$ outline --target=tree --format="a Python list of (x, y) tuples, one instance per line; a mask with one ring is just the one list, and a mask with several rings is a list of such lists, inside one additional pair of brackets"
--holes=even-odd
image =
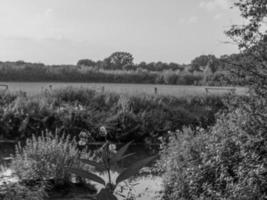
[(105, 59), (108, 65), (109, 65), (108, 68), (113, 69), (121, 69), (124, 67), (122, 66), (129, 65), (133, 65), (133, 60), (134, 60), (133, 56), (129, 53), (125, 52), (116, 52), (112, 54), (107, 58)]
[(77, 64), (79, 66), (83, 66), (81, 65), (86, 66), (95, 66), (96, 64), (96, 62), (92, 60), (88, 59), (82, 59), (78, 61)]
[(240, 49), (240, 54), (236, 62), (232, 62), (232, 78), (241, 82), (251, 88), (253, 92), (247, 100), (243, 100), (238, 99), (237, 103), (232, 106), (232, 108), (237, 107), (240, 113), (245, 113), (240, 117), (244, 117), (246, 119), (237, 127), (241, 130), (235, 142), (239, 147), (240, 151), (243, 152), (241, 163), (239, 165), (238, 177), (239, 177), (237, 188), (243, 189), (242, 194), (247, 190), (247, 194), (255, 194), (254, 199), (266, 199), (267, 193), (267, 124), (266, 125), (267, 119), (267, 39), (266, 22), (265, 20), (267, 16), (267, 0), (237, 0), (234, 5), (239, 8), (242, 17), (246, 19), (247, 23), (244, 25), (233, 25), (227, 33), (238, 45)]
[(245, 25), (233, 25), (231, 29), (226, 32), (238, 45), (241, 51), (238, 62), (232, 62), (232, 69), (233, 79), (239, 79), (242, 83), (250, 86), (258, 95), (266, 97), (267, 89), (267, 39), (266, 30), (264, 30), (264, 25), (267, 25), (265, 20), (267, 16), (267, 0), (238, 0), (235, 4), (241, 12), (241, 16), (247, 19), (248, 23)]
[(198, 57), (197, 56), (194, 60), (193, 59), (191, 63), (192, 71), (203, 71), (205, 67), (209, 64), (209, 65), (213, 65), (212, 68), (214, 68), (215, 71), (215, 61), (218, 59), (213, 55), (202, 55)]

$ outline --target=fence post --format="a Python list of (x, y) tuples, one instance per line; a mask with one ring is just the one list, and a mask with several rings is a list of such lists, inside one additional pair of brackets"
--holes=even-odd
[(158, 94), (158, 90), (156, 86), (154, 89), (155, 96), (156, 95)]
[(105, 91), (105, 87), (103, 86), (102, 85), (101, 91), (104, 92)]

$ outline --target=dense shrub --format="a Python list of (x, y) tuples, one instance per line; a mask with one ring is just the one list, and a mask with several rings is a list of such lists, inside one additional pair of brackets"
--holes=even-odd
[(16, 152), (13, 159), (11, 166), (15, 172), (18, 177), (23, 181), (40, 181), (47, 182), (52, 180), (56, 185), (61, 184), (66, 184), (70, 182), (70, 177), (65, 168), (75, 165), (79, 165), (78, 160), (79, 153), (77, 148), (76, 141), (70, 140), (69, 136), (64, 136), (53, 135), (49, 133), (45, 133), (40, 136), (33, 136), (26, 140), (25, 146), (18, 144), (16, 147)]
[[(218, 119), (216, 124), (209, 132), (203, 131), (193, 131), (187, 128), (182, 132), (173, 133), (169, 140), (169, 144), (165, 144), (162, 153), (162, 168), (164, 172), (165, 190), (165, 198), (170, 200), (175, 199), (209, 199), (220, 200), (227, 199), (238, 200), (265, 199), (267, 188), (267, 177), (266, 170), (267, 168), (266, 127), (260, 126), (261, 122), (255, 120), (255, 115), (246, 109), (231, 107), (231, 112), (227, 114), (222, 114)], [(246, 108), (249, 108), (251, 104), (246, 103)]]
[(5, 194), (0, 194), (0, 198), (4, 200), (42, 200), (46, 198), (47, 196), (47, 194), (43, 185), (38, 185), (32, 186), (30, 187), (20, 183), (16, 183), (12, 184), (6, 185), (6, 189), (4, 193)]

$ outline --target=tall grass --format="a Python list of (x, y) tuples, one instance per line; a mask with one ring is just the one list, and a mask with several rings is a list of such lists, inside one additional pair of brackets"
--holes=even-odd
[(70, 167), (78, 164), (78, 158), (79, 154), (75, 140), (71, 140), (69, 136), (64, 135), (60, 136), (56, 134), (54, 135), (48, 132), (46, 132), (39, 136), (32, 135), (32, 137), (27, 139), (25, 144), (23, 147), (20, 143), (16, 146), (16, 150), (11, 166), (14, 170), (16, 174), (21, 180), (25, 180), (27, 181), (31, 180), (46, 181), (53, 180), (57, 184), (65, 184), (70, 182), (70, 177), (66, 170), (65, 171), (66, 167)]

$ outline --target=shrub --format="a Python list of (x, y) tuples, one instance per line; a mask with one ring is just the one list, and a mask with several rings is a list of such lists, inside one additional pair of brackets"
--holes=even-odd
[(4, 194), (1, 196), (0, 194), (0, 198), (1, 198), (4, 200), (42, 200), (46, 198), (47, 196), (47, 194), (45, 190), (45, 187), (41, 185), (29, 187), (24, 185), (20, 183), (13, 183), (15, 184), (7, 185), (6, 184), (6, 189)]
[(38, 137), (34, 135), (30, 138), (26, 140), (26, 144), (23, 148), (20, 143), (16, 147), (16, 152), (14, 156), (13, 161), (11, 165), (15, 172), (21, 180), (30, 181), (48, 181), (53, 180), (57, 184), (64, 184), (70, 182), (70, 176), (64, 168), (79, 164), (77, 159), (79, 155), (76, 143), (74, 140), (70, 140), (69, 136), (64, 136), (53, 135), (47, 132)]
[(201, 163), (201, 153), (205, 148), (205, 141), (207, 137), (204, 133), (200, 133), (196, 136), (195, 133), (192, 129), (188, 128), (184, 128), (183, 131), (178, 131), (170, 133), (169, 140), (167, 143), (163, 143), (161, 154), (161, 158), (158, 165), (159, 169), (163, 171), (163, 179), (165, 190), (165, 199), (173, 200), (184, 199), (198, 199), (195, 192), (194, 194), (190, 184), (198, 184), (196, 179), (200, 178), (192, 176), (191, 171), (195, 169), (198, 170), (198, 167)]
[[(222, 200), (226, 199), (233, 200), (262, 200), (266, 198), (267, 184), (267, 176), (266, 169), (267, 163), (266, 134), (266, 126), (259, 121), (258, 114), (250, 112), (251, 105), (246, 104), (246, 110), (241, 107), (231, 109), (231, 113), (223, 114), (218, 118), (216, 125), (207, 132), (194, 132), (186, 130), (182, 133), (175, 133), (170, 138), (170, 143), (164, 146), (162, 153), (162, 162), (166, 164), (163, 165), (165, 185), (165, 195), (166, 199), (207, 199)], [(264, 111), (263, 107), (260, 111)]]

